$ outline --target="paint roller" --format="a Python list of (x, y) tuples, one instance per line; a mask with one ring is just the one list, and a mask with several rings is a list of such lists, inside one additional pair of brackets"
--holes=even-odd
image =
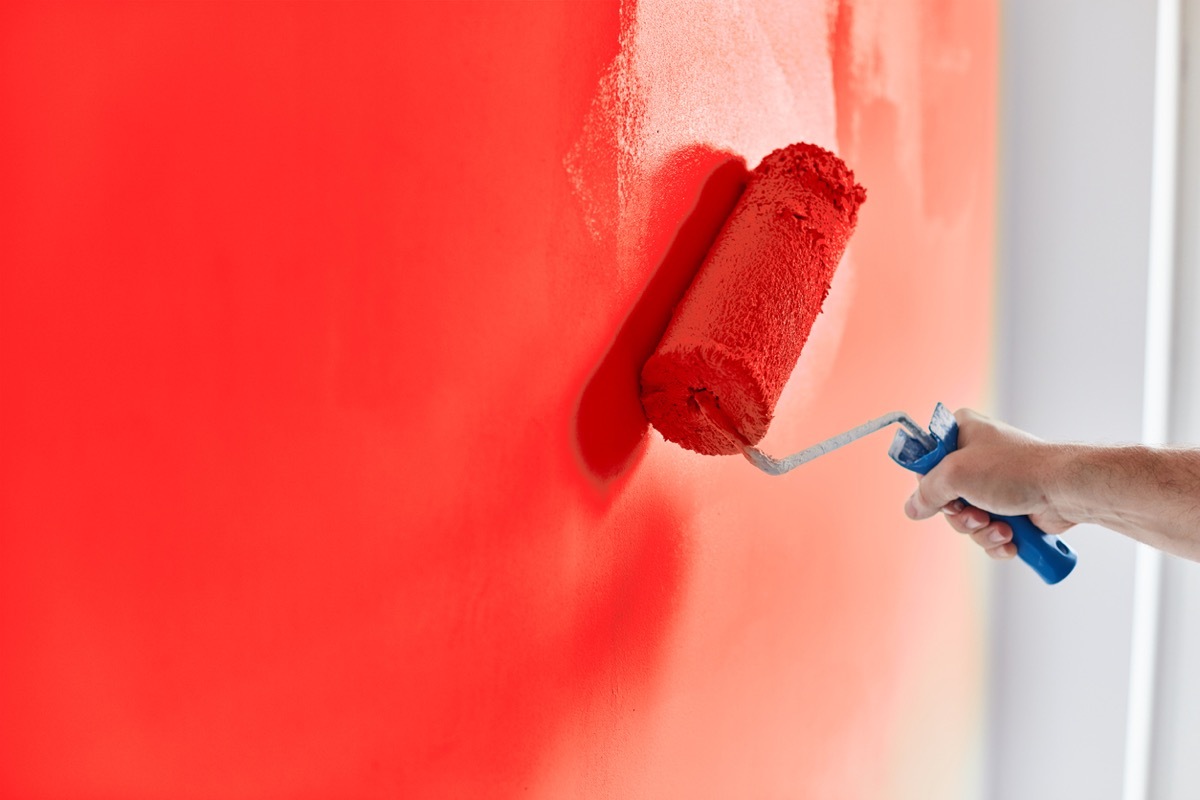
[[(705, 455), (741, 454), (764, 473), (777, 476), (882, 428), (899, 425), (888, 454), (899, 465), (923, 476), (957, 447), (958, 426), (952, 414), (939, 402), (927, 431), (902, 412), (889, 413), (785, 458), (775, 459), (755, 447), (765, 435), (775, 407), (830, 288), (833, 275), (853, 231), (865, 193), (841, 158), (817, 146), (800, 142), (770, 153), (752, 172), (746, 188), (715, 239), (695, 277), (675, 309), (664, 336), (641, 372), (641, 400), (649, 421), (668, 440)], [(1018, 556), (1050, 584), (1059, 582), (1073, 570), (1078, 557), (1064, 541), (1037, 528), (1027, 516), (991, 515), (1010, 524)]]

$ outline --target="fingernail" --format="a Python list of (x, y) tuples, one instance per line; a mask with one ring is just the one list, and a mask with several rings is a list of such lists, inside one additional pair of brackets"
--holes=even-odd
[(979, 529), (985, 526), (987, 523), (977, 517), (970, 517), (965, 520), (965, 524), (968, 529), (975, 530)]
[(911, 519), (916, 519), (916, 509), (913, 496), (910, 496), (906, 501), (904, 511), (907, 517)]
[(991, 533), (988, 538), (991, 542), (998, 543), (1004, 542), (1007, 538), (1003, 532), (996, 530)]
[(952, 515), (960, 513), (964, 510), (965, 504), (960, 500), (955, 500), (948, 504), (943, 509), (944, 513)]

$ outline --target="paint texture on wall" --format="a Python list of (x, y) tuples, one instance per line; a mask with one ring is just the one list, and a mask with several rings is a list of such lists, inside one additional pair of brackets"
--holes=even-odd
[(977, 756), (981, 645), (971, 549), (938, 525), (912, 526), (899, 511), (912, 479), (885, 458), (886, 440), (869, 440), (775, 480), (734, 458), (703, 457), (662, 441), (638, 414), (636, 373), (750, 165), (778, 146), (806, 140), (838, 152), (871, 196), (763, 448), (782, 454), (887, 410), (979, 402), (988, 354), (996, 14), (992, 3), (759, 1), (743, 3), (6, 5), (0, 15), (0, 489), (0, 788), (6, 796), (662, 796), (963, 797)]

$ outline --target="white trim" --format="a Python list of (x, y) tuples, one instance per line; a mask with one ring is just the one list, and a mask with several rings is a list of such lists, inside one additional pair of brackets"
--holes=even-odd
[[(1181, 0), (1159, 0), (1157, 12), (1155, 79), (1146, 332), (1143, 392), (1142, 442), (1156, 446), (1167, 444), (1170, 437), (1172, 302), (1175, 267), (1176, 187), (1181, 69)], [(1138, 545), (1135, 564), (1129, 686), (1122, 800), (1148, 800), (1153, 725), (1162, 588), (1162, 553), (1143, 545)]]

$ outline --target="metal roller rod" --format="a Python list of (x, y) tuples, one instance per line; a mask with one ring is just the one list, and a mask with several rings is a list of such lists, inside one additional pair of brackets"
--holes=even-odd
[(765, 473), (772, 475), (782, 475), (820, 456), (824, 455), (849, 443), (895, 423), (904, 427), (908, 433), (922, 443), (927, 449), (932, 450), (937, 446), (930, 434), (919, 426), (905, 412), (891, 412), (794, 454), (778, 459), (769, 456), (754, 447), (743, 447), (743, 454), (756, 467)]

